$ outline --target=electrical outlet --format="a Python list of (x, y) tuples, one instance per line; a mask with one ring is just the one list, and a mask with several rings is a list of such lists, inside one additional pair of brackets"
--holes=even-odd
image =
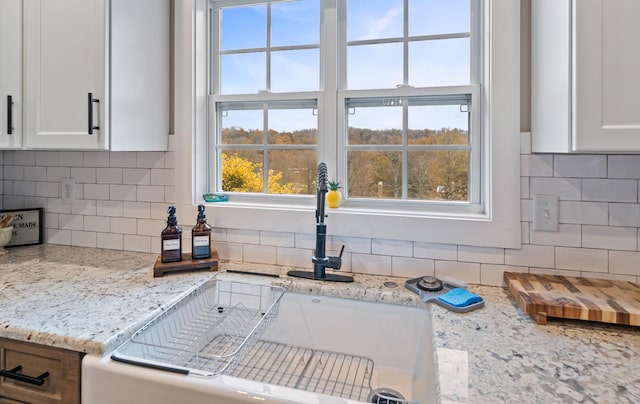
[(72, 204), (75, 200), (75, 178), (62, 178), (61, 187), (61, 192), (62, 202), (65, 204)]
[(533, 219), (533, 230), (542, 231), (551, 231), (558, 232), (559, 220), (558, 216), (559, 212), (559, 198), (555, 195), (533, 195), (533, 206), (534, 210)]

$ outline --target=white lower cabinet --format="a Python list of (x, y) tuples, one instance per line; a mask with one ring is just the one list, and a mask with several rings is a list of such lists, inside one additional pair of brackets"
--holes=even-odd
[(640, 0), (532, 0), (532, 151), (537, 152), (568, 153), (575, 152), (640, 153), (640, 115), (637, 111), (636, 100), (640, 92), (640, 28), (637, 19), (640, 14)]
[(28, 0), (24, 6), (24, 149), (131, 150), (167, 150), (169, 123), (169, 31), (170, 15), (169, 0)]

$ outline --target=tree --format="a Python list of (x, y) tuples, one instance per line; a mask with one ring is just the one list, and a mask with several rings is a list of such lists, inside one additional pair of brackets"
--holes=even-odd
[[(239, 157), (237, 153), (230, 156), (222, 152), (222, 190), (230, 192), (252, 192), (259, 193), (263, 192), (264, 182), (264, 172), (262, 167), (262, 163), (256, 163)], [(267, 187), (268, 193), (277, 194), (293, 194), (298, 193), (292, 183), (281, 184), (282, 176), (282, 172), (277, 172), (274, 170), (269, 170)]]

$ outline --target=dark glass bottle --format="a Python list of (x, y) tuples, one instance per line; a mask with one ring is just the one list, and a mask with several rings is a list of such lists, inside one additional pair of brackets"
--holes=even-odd
[(211, 226), (206, 223), (205, 205), (198, 205), (198, 211), (197, 222), (192, 231), (192, 258), (195, 259), (211, 258)]
[(182, 261), (182, 228), (177, 224), (176, 211), (175, 206), (170, 206), (167, 211), (168, 212), (167, 227), (161, 232), (161, 262), (165, 263), (170, 262)]

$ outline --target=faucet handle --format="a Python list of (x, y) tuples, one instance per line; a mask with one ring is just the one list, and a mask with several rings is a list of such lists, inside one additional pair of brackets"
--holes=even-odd
[(342, 262), (341, 258), (344, 251), (345, 246), (343, 245), (340, 251), (340, 252), (339, 256), (333, 256), (328, 257), (329, 261), (328, 262), (327, 267), (338, 270), (341, 268), (341, 264)]

